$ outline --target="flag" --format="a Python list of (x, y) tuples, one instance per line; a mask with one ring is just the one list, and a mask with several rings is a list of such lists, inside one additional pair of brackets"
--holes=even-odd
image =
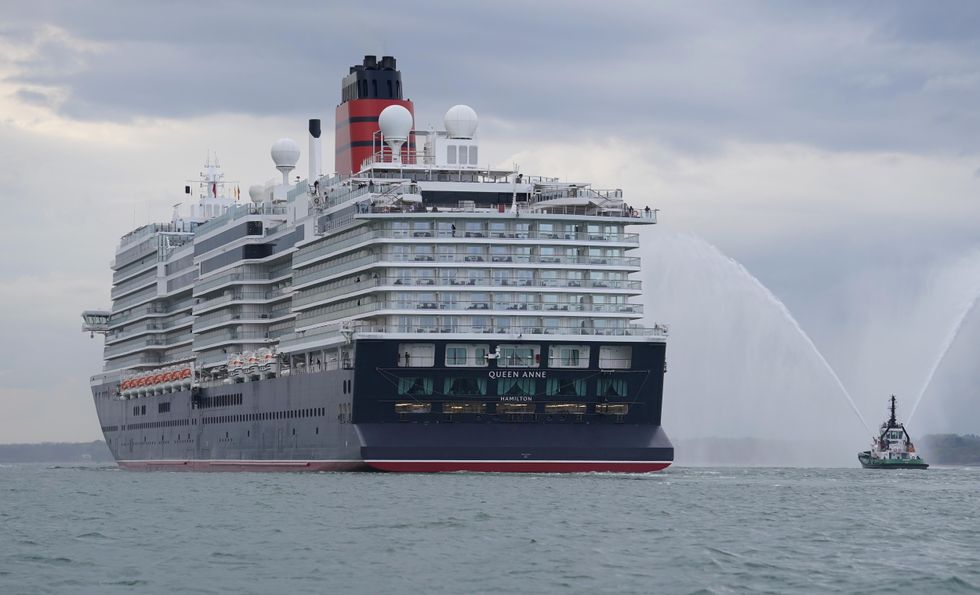
[(217, 197), (217, 191), (216, 182), (213, 182), (212, 185), (212, 193), (213, 197)]

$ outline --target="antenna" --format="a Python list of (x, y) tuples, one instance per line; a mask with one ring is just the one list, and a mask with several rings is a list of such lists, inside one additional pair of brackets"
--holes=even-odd
[(516, 204), (517, 192), (516, 187), (519, 169), (518, 165), (515, 163), (513, 164), (514, 172), (512, 198), (511, 212), (517, 214), (517, 202)]

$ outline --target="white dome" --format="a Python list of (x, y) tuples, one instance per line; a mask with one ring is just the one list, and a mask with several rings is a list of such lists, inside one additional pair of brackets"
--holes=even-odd
[(379, 116), (379, 126), (386, 140), (399, 141), (406, 141), (413, 125), (413, 121), (412, 114), (404, 107), (400, 105), (390, 105), (383, 110)]
[(287, 138), (281, 138), (272, 145), (271, 152), (271, 156), (277, 168), (284, 167), (293, 168), (299, 160), (300, 154), (300, 150), (298, 145), (294, 140)]
[(478, 118), (476, 112), (469, 106), (460, 104), (452, 107), (447, 111), (444, 117), (445, 128), (450, 138), (456, 138), (469, 139), (473, 138), (478, 125)]
[(251, 201), (256, 204), (263, 202), (264, 196), (264, 190), (263, 186), (259, 185), (251, 185), (248, 191)]

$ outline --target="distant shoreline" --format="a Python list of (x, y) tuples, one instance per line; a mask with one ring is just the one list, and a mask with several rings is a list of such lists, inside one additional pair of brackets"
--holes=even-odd
[[(812, 452), (812, 445), (806, 444), (791, 445), (787, 442), (750, 438), (701, 438), (675, 440), (675, 446), (678, 450), (677, 465), (682, 466), (786, 466), (791, 458), (807, 461), (806, 452)], [(89, 442), (57, 442), (0, 444), (0, 463), (113, 463), (114, 459), (105, 442), (100, 439)], [(924, 436), (920, 444), (922, 453), (927, 462), (935, 465), (980, 466), (980, 435), (933, 434)]]
[(105, 442), (100, 440), (89, 442), (56, 442), (5, 444), (0, 444), (0, 463), (75, 463), (82, 462), (105, 463), (113, 463), (114, 460)]

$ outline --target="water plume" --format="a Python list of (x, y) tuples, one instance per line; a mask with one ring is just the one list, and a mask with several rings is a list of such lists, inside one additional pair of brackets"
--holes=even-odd
[(945, 359), (960, 333), (971, 312), (975, 309), (977, 303), (980, 298), (980, 294), (977, 294), (966, 306), (945, 338), (938, 356), (931, 367), (922, 387), (907, 418), (906, 423), (910, 423), (919, 406), (932, 383), (935, 376), (942, 363)]
[[(828, 381), (854, 414), (869, 434), (871, 429), (836, 372), (782, 302), (739, 263), (699, 237), (659, 230), (643, 235), (644, 288), (647, 322), (661, 321), (671, 323), (671, 338), (668, 343), (669, 370), (665, 383), (665, 428), (680, 438), (724, 437), (730, 438), (747, 437), (770, 440), (817, 440), (825, 445), (825, 454), (836, 449), (834, 463), (853, 458), (854, 430), (848, 430), (828, 404)], [(841, 434), (838, 441), (831, 434)]]

